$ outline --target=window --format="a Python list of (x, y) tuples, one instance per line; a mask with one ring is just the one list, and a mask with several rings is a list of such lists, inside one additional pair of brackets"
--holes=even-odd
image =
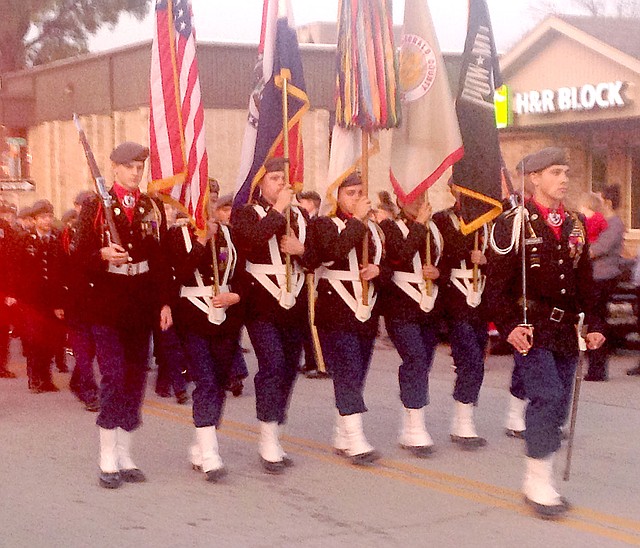
[(640, 147), (635, 147), (630, 150), (631, 172), (630, 203), (630, 229), (640, 229)]
[(603, 187), (607, 184), (607, 148), (599, 148), (591, 150), (591, 188), (593, 192), (601, 191)]

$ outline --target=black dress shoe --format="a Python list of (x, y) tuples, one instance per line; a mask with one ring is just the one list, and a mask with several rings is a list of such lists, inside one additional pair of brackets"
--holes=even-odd
[(505, 428), (505, 434), (508, 438), (509, 437), (522, 440), (525, 439), (525, 430), (519, 430), (511, 429), (507, 428), (506, 430)]
[(146, 481), (146, 478), (144, 474), (141, 470), (137, 468), (131, 469), (124, 469), (119, 471), (120, 476), (123, 481), (129, 483), (141, 483)]
[(122, 479), (119, 472), (110, 473), (106, 472), (101, 472), (99, 478), (99, 483), (101, 487), (109, 489), (115, 489), (121, 486), (122, 482)]
[(182, 405), (186, 404), (189, 400), (189, 398), (188, 393), (184, 390), (179, 392), (176, 395), (176, 400), (178, 404)]
[(640, 364), (634, 368), (627, 370), (626, 374), (629, 376), (640, 376)]
[(289, 456), (285, 455), (284, 457), (283, 455), (282, 462), (283, 462), (285, 467), (288, 468), (292, 467), (294, 466), (294, 462)]
[(286, 467), (284, 459), (276, 462), (269, 461), (260, 456), (260, 460), (263, 468), (265, 472), (271, 474), (275, 475), (279, 475), (283, 473)]
[(410, 451), (412, 455), (418, 458), (426, 458), (430, 457), (433, 453), (434, 449), (433, 445), (427, 446), (410, 446), (401, 444), (401, 448)]
[(100, 410), (100, 405), (99, 400), (95, 399), (97, 400), (91, 400), (84, 403), (85, 407), (86, 410), (90, 412), (99, 412)]
[(215, 483), (227, 475), (227, 471), (225, 467), (223, 467), (218, 469), (212, 470), (205, 472), (205, 478), (207, 482)]
[(372, 464), (381, 458), (381, 454), (376, 450), (372, 450), (365, 453), (360, 454), (349, 457), (351, 461), (351, 463), (357, 466), (367, 466)]
[(160, 397), (165, 398), (170, 398), (171, 396), (171, 395), (170, 391), (164, 390), (156, 390), (156, 394)]
[(0, 378), (16, 378), (16, 377), (15, 373), (12, 372), (5, 368), (0, 368)]
[(456, 444), (461, 448), (465, 450), (474, 450), (478, 448), (483, 447), (487, 444), (486, 439), (477, 436), (475, 437), (463, 437), (451, 434), (450, 437), (451, 441)]
[(584, 382), (585, 381), (590, 382), (605, 382), (608, 380), (606, 376), (588, 374), (583, 377)]
[(543, 519), (552, 520), (561, 518), (569, 511), (570, 505), (566, 499), (562, 497), (560, 504), (554, 505), (545, 505), (534, 502), (525, 495), (524, 499), (527, 505), (531, 507), (537, 516)]

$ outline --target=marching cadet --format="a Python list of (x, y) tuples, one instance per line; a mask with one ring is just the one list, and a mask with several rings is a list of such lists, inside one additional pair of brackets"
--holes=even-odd
[(34, 393), (59, 391), (51, 378), (51, 362), (54, 357), (57, 342), (56, 331), (58, 324), (64, 317), (63, 305), (64, 297), (63, 265), (64, 255), (60, 234), (53, 229), (54, 213), (52, 204), (46, 200), (39, 200), (33, 204), (31, 210), (34, 220), (34, 232), (21, 234), (17, 242), (17, 269), (15, 277), (15, 295), (22, 314), (23, 339), (25, 346), (30, 390)]
[[(234, 239), (239, 252), (246, 258), (246, 325), (258, 362), (258, 372), (254, 378), (257, 417), (260, 422), (259, 453), (264, 470), (268, 473), (281, 474), (292, 462), (279, 443), (279, 428), (285, 421), (291, 393), (296, 376), (302, 348), (302, 326), (306, 319), (304, 304), (299, 296), (304, 284), (304, 275), (301, 262), (306, 238), (307, 226), (305, 215), (298, 207), (291, 205), (294, 194), (291, 186), (285, 186), (284, 170), (288, 168), (283, 158), (269, 158), (263, 166), (264, 174), (257, 185), (253, 201), (239, 210), (233, 219)], [(287, 234), (287, 213), (291, 219), (291, 234)], [(290, 258), (291, 268), (287, 277), (287, 254)]]
[(442, 240), (436, 225), (430, 220), (432, 209), (424, 193), (410, 204), (402, 204), (399, 218), (382, 220), (380, 226), (384, 233), (386, 261), (392, 271), (391, 283), (385, 284), (381, 292), (382, 308), (388, 333), (402, 359), (398, 374), (400, 396), (404, 409), (399, 440), (402, 447), (409, 450), (418, 458), (425, 458), (432, 453), (434, 443), (425, 426), (424, 410), (429, 401), (428, 378), (438, 341), (436, 314), (433, 310), (438, 293), (438, 287), (435, 282), (441, 274), (437, 266), (442, 252)]
[(229, 227), (210, 219), (205, 234), (196, 234), (192, 226), (174, 226), (167, 237), (170, 260), (173, 267), (179, 298), (173, 309), (175, 325), (188, 357), (187, 368), (195, 386), (193, 393), (193, 418), (196, 434), (196, 442), (191, 449), (192, 468), (204, 472), (206, 481), (216, 482), (225, 475), (226, 471), (219, 453), (216, 431), (220, 425), (230, 369), (239, 345), (238, 339), (243, 317), (237, 305), (240, 299), (234, 278), (237, 255), (231, 236)]
[[(518, 439), (524, 439), (525, 421), (525, 413), (527, 404), (527, 400), (519, 364), (514, 359), (510, 388), (509, 406), (507, 412), (505, 424), (505, 433), (507, 437)], [(533, 192), (529, 178), (529, 173), (526, 166), (530, 155), (527, 155), (518, 163), (515, 170), (516, 176), (516, 183), (519, 187), (516, 191), (524, 197), (520, 198), (527, 202), (531, 197)]]
[(454, 413), (450, 434), (451, 441), (463, 449), (473, 450), (486, 445), (486, 440), (477, 434), (474, 419), (474, 408), (477, 404), (480, 390), (483, 381), (485, 351), (488, 340), (486, 306), (482, 297), (485, 283), (486, 247), (488, 243), (488, 230), (486, 224), (481, 228), (482, 234), (464, 235), (460, 229), (458, 192), (450, 186), (457, 203), (451, 208), (437, 213), (432, 217), (444, 240), (444, 251), (439, 266), (450, 274), (446, 282), (440, 283), (442, 310), (448, 324), (450, 346), (456, 373), (456, 379), (453, 393)]
[(109, 206), (122, 245), (115, 244), (105, 224), (105, 203), (96, 196), (82, 206), (78, 228), (76, 257), (78, 265), (84, 269), (93, 286), (90, 299), (86, 305), (91, 311), (92, 330), (95, 340), (98, 364), (102, 375), (100, 387), (100, 410), (97, 419), (100, 437), (100, 486), (107, 488), (118, 488), (122, 482), (141, 482), (147, 479), (133, 461), (130, 454), (132, 434), (141, 424), (140, 411), (145, 388), (151, 330), (157, 321), (164, 330), (171, 325), (170, 295), (169, 282), (159, 243), (167, 228), (162, 207), (139, 189), (149, 149), (131, 141), (117, 146), (110, 155), (115, 181), (109, 193), (112, 202)]
[(0, 378), (15, 378), (16, 375), (8, 369), (9, 346), (10, 340), (9, 332), (12, 318), (11, 308), (15, 303), (14, 293), (12, 289), (13, 278), (12, 273), (15, 266), (14, 256), (14, 240), (15, 236), (12, 225), (3, 217), (11, 212), (11, 208), (3, 203), (0, 206), (0, 241), (0, 287)]
[(501, 333), (514, 348), (514, 359), (521, 372), (527, 399), (525, 438), (526, 446), (526, 468), (523, 486), (525, 500), (541, 518), (556, 518), (567, 512), (569, 504), (556, 490), (553, 477), (554, 457), (561, 445), (561, 427), (567, 418), (579, 352), (576, 324), (580, 313), (584, 313), (588, 331), (586, 338), (587, 348), (598, 349), (604, 341), (602, 320), (594, 314), (592, 269), (584, 224), (577, 214), (566, 209), (563, 203), (569, 187), (568, 164), (565, 152), (558, 148), (546, 148), (528, 157), (526, 167), (533, 189), (533, 197), (525, 205), (529, 223), (525, 242), (526, 262), (526, 290), (527, 324), (523, 323), (522, 244), (514, 245), (520, 236), (519, 222), (513, 213), (500, 216), (494, 228), (494, 240), (503, 252), (492, 258), (488, 278), (487, 296), (494, 309), (495, 321)]
[[(78, 220), (66, 227), (62, 237), (67, 257), (67, 280), (68, 292), (65, 310), (65, 317), (68, 327), (68, 335), (75, 362), (69, 385), (70, 390), (84, 405), (86, 410), (90, 412), (97, 412), (99, 408), (99, 392), (94, 371), (94, 362), (96, 355), (95, 342), (90, 321), (92, 312), (87, 308), (86, 303), (91, 301), (91, 297), (94, 287), (83, 268), (78, 265), (76, 255), (78, 224)], [(82, 191), (74, 198), (74, 210), (78, 219), (84, 203), (91, 200), (95, 197), (95, 193), (91, 191)]]
[[(319, 217), (311, 224), (305, 260), (310, 268), (319, 268), (317, 275), (319, 279), (315, 316), (323, 354), (334, 383), (335, 402), (338, 414), (334, 434), (334, 446), (337, 452), (350, 458), (355, 465), (371, 464), (381, 456), (368, 442), (363, 432), (362, 414), (367, 411), (363, 393), (378, 326), (377, 287), (373, 282), (380, 274), (380, 264), (382, 256), (382, 240), (377, 226), (370, 220), (371, 202), (365, 194), (360, 173), (354, 172), (341, 183), (337, 191), (337, 208), (335, 215)], [(369, 262), (364, 266), (363, 243), (367, 234)]]

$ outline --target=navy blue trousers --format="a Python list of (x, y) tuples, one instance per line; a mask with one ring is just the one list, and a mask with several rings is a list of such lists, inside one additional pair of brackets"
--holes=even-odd
[(402, 360), (398, 374), (400, 393), (400, 398), (405, 408), (414, 409), (420, 409), (429, 404), (429, 394), (428, 377), (433, 361), (438, 338), (435, 328), (431, 324), (412, 322), (406, 322), (394, 320), (384, 321), (390, 337), (396, 348)]
[(94, 374), (93, 363), (96, 356), (96, 347), (91, 325), (81, 321), (71, 320), (69, 323), (69, 339), (75, 360), (75, 365), (71, 376), (70, 385), (70, 389), (82, 402), (86, 403), (95, 400), (98, 396), (98, 388)]
[(522, 374), (521, 367), (515, 359), (512, 374), (510, 388), (510, 392), (513, 396), (522, 400), (526, 399), (526, 393), (523, 379), (522, 378)]
[(101, 325), (93, 325), (92, 329), (95, 340), (97, 360), (102, 377), (100, 387), (100, 411), (96, 422), (98, 426), (107, 429), (119, 427), (127, 431), (133, 431), (141, 425), (141, 406), (144, 395), (149, 357), (150, 331), (145, 329), (138, 330), (124, 329)]
[(319, 336), (324, 357), (328, 368), (331, 372), (333, 381), (336, 406), (341, 416), (367, 412), (364, 400), (364, 390), (366, 378), (370, 364), (375, 340), (375, 336), (366, 336), (353, 332), (319, 330)]
[(233, 358), (237, 345), (236, 341), (222, 338), (206, 337), (189, 330), (183, 334), (184, 349), (188, 356), (188, 371), (195, 385), (192, 395), (193, 403), (193, 419), (195, 427), (219, 426), (225, 401), (225, 387), (227, 383), (228, 375), (227, 369)]
[(561, 428), (568, 416), (574, 378), (579, 355), (563, 355), (546, 349), (533, 347), (525, 357), (516, 351), (513, 356), (522, 373), (526, 394), (529, 399), (525, 419), (526, 429), (525, 436), (527, 455), (533, 458), (543, 458), (558, 450), (561, 444)]
[(483, 322), (473, 323), (459, 319), (449, 322), (449, 335), (452, 355), (456, 369), (456, 380), (453, 395), (454, 400), (466, 404), (477, 402), (484, 375), (484, 360), (488, 337), (487, 326)]
[(258, 362), (258, 372), (255, 376), (254, 381), (256, 396), (256, 412), (258, 420), (262, 422), (276, 422), (282, 425), (285, 421), (290, 397), (297, 373), (302, 347), (302, 331), (294, 326), (283, 326), (261, 320), (255, 320), (246, 325)]
[(186, 390), (187, 384), (184, 376), (182, 372), (187, 369), (187, 358), (181, 341), (174, 327), (173, 326), (164, 332), (159, 328), (153, 332), (154, 340), (154, 351), (158, 368), (155, 392), (170, 392), (172, 387), (175, 395)]

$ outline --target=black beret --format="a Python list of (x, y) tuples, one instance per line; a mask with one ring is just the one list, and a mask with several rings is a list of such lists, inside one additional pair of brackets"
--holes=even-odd
[(359, 171), (354, 171), (345, 178), (340, 185), (339, 188), (343, 188), (362, 184), (362, 179), (361, 175)]
[(111, 153), (110, 158), (115, 164), (127, 164), (136, 161), (145, 161), (149, 155), (149, 149), (135, 142), (127, 141), (117, 146)]
[(94, 195), (95, 197), (95, 192), (89, 190), (85, 190), (77, 194), (74, 200), (74, 205), (80, 205), (80, 206), (84, 205), (86, 201), (90, 200)]
[(547, 168), (554, 165), (568, 165), (566, 154), (564, 149), (554, 147), (548, 147), (526, 157), (525, 158), (525, 174), (533, 173), (542, 171)]
[(67, 223), (78, 219), (78, 213), (74, 210), (76, 209), (70, 209), (65, 212), (62, 216), (61, 220), (63, 223)]
[(46, 199), (36, 201), (31, 208), (31, 216), (35, 217), (42, 214), (53, 214), (54, 210), (53, 205)]
[(215, 202), (215, 208), (218, 209), (225, 207), (229, 207), (232, 206), (233, 202), (233, 194), (229, 193), (222, 196)]
[(284, 157), (274, 157), (266, 160), (264, 164), (265, 171), (266, 173), (277, 172), (284, 172), (286, 163)]
[(18, 211), (17, 218), (22, 219), (33, 216), (32, 209), (31, 207), (23, 207)]

